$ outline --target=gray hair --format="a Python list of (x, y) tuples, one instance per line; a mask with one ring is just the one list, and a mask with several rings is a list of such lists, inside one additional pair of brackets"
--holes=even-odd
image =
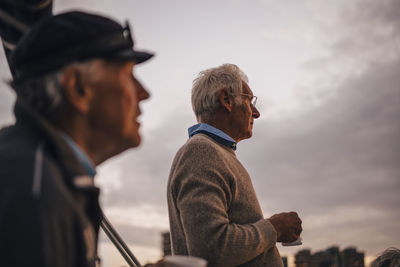
[[(11, 85), (16, 92), (17, 96), (42, 115), (46, 117), (60, 107), (63, 99), (63, 93), (61, 87), (63, 72), (66, 67), (62, 69), (37, 77), (18, 83), (11, 83)], [(82, 63), (74, 63), (67, 65), (69, 66), (73, 65), (85, 70), (89, 73), (93, 71), (91, 71), (94, 60), (90, 60)]]
[(371, 263), (370, 267), (399, 267), (400, 265), (400, 250), (394, 247), (392, 247), (387, 249)]
[(61, 88), (62, 70), (50, 73), (34, 78), (18, 83), (12, 83), (12, 88), (17, 92), (17, 97), (21, 99), (37, 111), (43, 115), (47, 114), (53, 111), (60, 105), (62, 98)]
[(218, 97), (218, 93), (221, 89), (226, 88), (230, 94), (239, 94), (243, 92), (242, 83), (243, 81), (248, 83), (248, 79), (245, 73), (237, 66), (233, 64), (223, 64), (221, 66), (205, 70), (199, 73), (198, 77), (193, 81), (191, 102), (192, 100), (192, 107), (198, 122), (205, 122), (213, 119), (217, 108), (219, 107)]

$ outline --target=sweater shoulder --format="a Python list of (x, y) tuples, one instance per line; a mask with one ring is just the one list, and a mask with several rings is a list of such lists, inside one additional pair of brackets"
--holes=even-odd
[(224, 155), (235, 156), (235, 154), (233, 150), (222, 145), (213, 140), (212, 138), (200, 133), (195, 135), (188, 139), (188, 141), (181, 147), (180, 152), (183, 153), (187, 152), (207, 154), (218, 155), (219, 157)]
[(187, 140), (187, 142), (180, 148), (176, 154), (172, 166), (172, 170), (179, 166), (188, 165), (191, 169), (198, 168), (203, 168), (206, 166), (210, 167), (211, 166), (215, 167), (218, 166), (218, 169), (224, 169), (224, 166), (233, 164), (237, 164), (238, 161), (236, 157), (235, 153), (232, 149), (222, 145), (218, 143), (211, 138), (204, 134), (196, 134)]
[(207, 177), (207, 179), (211, 177), (220, 177), (224, 180), (232, 176), (232, 167), (237, 165), (238, 161), (233, 150), (224, 146), (219, 144), (209, 137), (203, 134), (197, 134), (191, 137), (177, 152), (173, 161), (170, 173), (170, 180), (188, 179), (190, 177)]

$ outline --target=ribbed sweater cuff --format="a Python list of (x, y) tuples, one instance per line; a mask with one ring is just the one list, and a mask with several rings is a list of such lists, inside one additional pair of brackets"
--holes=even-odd
[(271, 248), (276, 245), (277, 239), (277, 233), (275, 229), (271, 223), (266, 218), (255, 223), (255, 225), (260, 232), (262, 238), (264, 242), (261, 242), (265, 244), (264, 250), (269, 250), (267, 249)]

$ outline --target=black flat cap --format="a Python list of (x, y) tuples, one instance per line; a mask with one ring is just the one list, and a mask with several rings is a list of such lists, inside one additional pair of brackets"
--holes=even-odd
[(78, 11), (73, 11), (45, 18), (32, 27), (22, 38), (11, 55), (10, 64), (15, 73), (14, 78), (14, 82), (23, 81), (32, 78), (54, 71), (58, 70), (67, 65), (74, 62), (82, 62), (89, 59), (100, 58), (114, 60), (132, 60), (137, 64), (141, 63), (151, 58), (153, 54), (142, 51), (134, 50), (134, 43), (132, 39), (130, 29), (128, 24), (124, 27), (115, 21), (105, 17)]

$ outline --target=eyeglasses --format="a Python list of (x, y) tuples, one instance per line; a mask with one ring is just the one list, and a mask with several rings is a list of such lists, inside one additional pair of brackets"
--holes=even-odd
[(251, 97), (250, 102), (252, 107), (255, 107), (257, 102), (257, 98), (258, 100), (257, 96), (252, 95), (248, 94), (231, 94), (229, 95), (236, 96), (244, 96)]

